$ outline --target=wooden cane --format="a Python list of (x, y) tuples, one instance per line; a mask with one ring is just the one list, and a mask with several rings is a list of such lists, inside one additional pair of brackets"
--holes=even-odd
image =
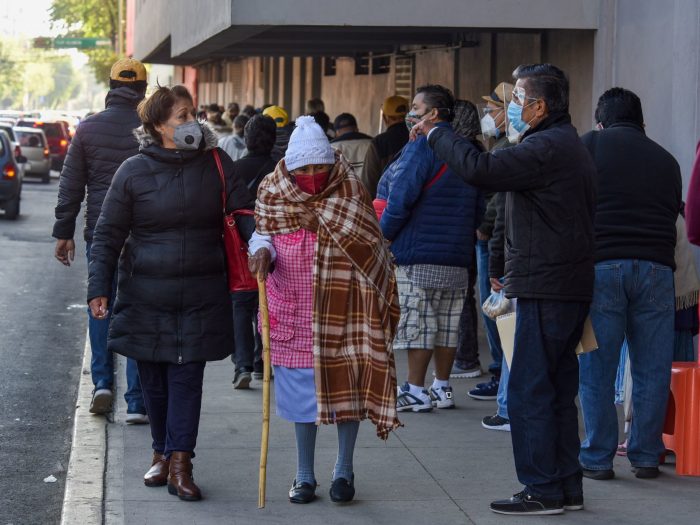
[(270, 324), (265, 279), (258, 273), (259, 305), (261, 317), (263, 349), (263, 362), (264, 366), (263, 379), (263, 413), (261, 447), (259, 470), (259, 493), (258, 508), (264, 508), (266, 500), (266, 473), (269, 437), (270, 403), (270, 384), (271, 374), (270, 351)]

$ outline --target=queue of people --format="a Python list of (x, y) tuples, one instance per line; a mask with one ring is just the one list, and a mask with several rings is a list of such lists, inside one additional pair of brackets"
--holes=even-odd
[[(489, 345), (491, 379), (468, 391), (468, 399), (497, 402), (497, 411), (480, 422), (485, 429), (511, 432), (516, 473), (523, 490), (490, 505), (494, 513), (547, 515), (584, 509), (583, 477), (598, 481), (614, 478), (612, 459), (618, 451), (615, 388), (623, 346), (629, 354), (633, 413), (626, 453), (637, 478), (655, 478), (664, 449), (661, 437), (674, 352), (692, 358), (692, 327), (679, 330), (680, 311), (697, 307), (700, 283), (687, 248), (679, 250), (677, 232), (683, 233), (680, 168), (674, 158), (645, 134), (641, 100), (629, 90), (614, 87), (600, 96), (594, 117), (598, 128), (580, 137), (569, 116), (569, 82), (564, 72), (550, 64), (519, 65), (511, 82), (501, 82), (481, 100), (482, 110), (440, 85), (420, 86), (411, 101), (395, 95), (386, 99), (381, 109), (386, 131), (373, 138), (360, 132), (356, 117), (344, 112), (331, 123), (321, 99), (308, 100), (306, 114), (292, 121), (284, 108), (270, 104), (259, 111), (233, 103), (226, 112), (214, 103), (203, 109), (211, 126), (198, 119), (192, 96), (183, 86), (161, 87), (144, 100), (145, 86), (114, 85), (109, 102), (129, 88), (138, 148), (93, 174), (83, 156), (91, 153), (77, 135), (67, 157), (56, 214), (57, 259), (70, 264), (74, 221), (87, 184), (101, 187), (100, 202), (88, 208), (90, 232), (88, 301), (91, 325), (103, 322), (103, 346), (94, 335), (93, 366), (95, 414), (110, 410), (112, 383), (100, 382), (100, 364), (113, 351), (129, 358), (129, 412), (140, 413), (151, 426), (153, 458), (143, 480), (148, 487), (163, 486), (186, 502), (202, 498), (192, 475), (206, 362), (232, 356), (234, 389), (245, 389), (262, 376), (257, 290), (228, 291), (221, 240), (222, 214), (242, 209), (235, 223), (249, 250), (249, 272), (266, 278), (277, 415), (294, 424), (298, 462), (288, 501), (301, 504), (313, 502), (318, 484), (313, 460), (319, 425), (337, 425), (338, 452), (329, 490), (332, 502), (350, 502), (355, 496), (354, 451), (360, 422), (368, 418), (382, 440), (400, 425), (398, 412), (423, 413), (457, 406), (450, 378), (481, 376), (476, 335), (479, 316)], [(515, 304), (515, 342), (508, 360), (495, 321), (480, 312), (479, 301), (501, 291)], [(599, 349), (578, 356), (576, 350), (589, 318)], [(686, 211), (689, 241), (700, 239), (695, 201), (690, 196)], [(394, 354), (406, 351), (408, 365), (406, 381), (397, 380)], [(586, 439), (579, 441), (577, 395), (581, 400)], [(141, 71), (134, 60), (112, 70), (115, 83), (122, 68)], [(425, 385), (432, 361), (434, 380)]]

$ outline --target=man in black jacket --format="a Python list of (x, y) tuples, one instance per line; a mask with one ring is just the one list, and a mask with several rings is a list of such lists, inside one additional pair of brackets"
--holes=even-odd
[[(114, 173), (125, 160), (138, 153), (138, 143), (132, 132), (141, 124), (136, 112), (137, 105), (144, 97), (147, 85), (145, 68), (139, 61), (131, 59), (121, 59), (112, 66), (110, 77), (110, 90), (106, 98), (106, 109), (85, 119), (79, 126), (69, 148), (60, 178), (58, 204), (55, 211), (56, 220), (53, 230), (53, 237), (58, 238), (54, 256), (67, 267), (74, 260), (75, 250), (74, 236), (77, 216), (87, 191), (87, 202), (84, 234), (87, 256), (89, 261), (93, 232)], [(113, 396), (113, 382), (114, 370), (113, 357), (107, 349), (109, 319), (97, 320), (88, 312), (91, 350), (91, 370), (94, 387), (90, 413), (106, 414), (111, 411)], [(127, 364), (127, 389), (125, 395), (127, 403), (127, 423), (148, 423), (135, 361), (128, 359)], [(112, 291), (116, 291), (116, 274)], [(109, 304), (114, 302), (112, 297)]]
[(508, 390), (508, 401), (516, 469), (524, 490), (509, 499), (492, 502), (491, 511), (504, 514), (555, 514), (583, 508), (582, 474), (579, 462), (578, 412), (574, 401), (578, 392), (578, 362), (575, 350), (580, 340), (593, 292), (593, 222), (595, 166), (572, 125), (568, 110), (569, 83), (563, 72), (550, 64), (518, 66), (514, 73), (516, 83), (512, 100), (508, 107), (509, 125), (508, 136), (518, 145), (491, 153), (483, 153), (447, 129), (435, 128), (432, 123), (423, 121), (414, 127), (418, 133), (429, 133), (428, 142), (438, 155), (468, 183), (485, 190), (506, 191), (505, 286), (508, 297), (517, 298), (515, 346)]
[(595, 283), (591, 317), (599, 349), (580, 357), (580, 398), (587, 436), (582, 444), (580, 459), (584, 475), (590, 479), (603, 480), (614, 478), (613, 463), (617, 447), (618, 429), (614, 398), (614, 386), (623, 340), (627, 338), (632, 375), (632, 400), (634, 409), (627, 454), (638, 478), (654, 478), (658, 476), (659, 456), (665, 452), (662, 435), (670, 384), (674, 342), (674, 253), (676, 241), (676, 222), (681, 206), (682, 181), (679, 166), (671, 154), (645, 135), (641, 100), (633, 93), (620, 87), (604, 92), (598, 102), (595, 116), (600, 131), (589, 132), (581, 138), (594, 159), (597, 169), (597, 199), (595, 219)]
[[(258, 291), (237, 291), (231, 293), (234, 328), (234, 352), (231, 358), (235, 367), (233, 385), (235, 389), (248, 389), (252, 378), (262, 379), (263, 364), (262, 359), (262, 342), (257, 329)], [(265, 176), (274, 171), (277, 163), (272, 157), (272, 152), (275, 145), (278, 130), (275, 121), (270, 117), (263, 115), (256, 115), (245, 125), (244, 136), (248, 154), (233, 163), (234, 175), (244, 180), (252, 196), (256, 196), (258, 188)]]

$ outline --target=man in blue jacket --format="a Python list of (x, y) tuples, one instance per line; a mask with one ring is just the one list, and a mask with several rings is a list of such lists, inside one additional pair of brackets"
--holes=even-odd
[[(405, 146), (400, 157), (383, 177), (378, 187), (378, 198), (388, 200), (380, 224), (385, 237), (392, 242), (391, 249), (397, 265), (397, 281), (402, 312), (393, 349), (408, 351), (408, 381), (398, 389), (397, 411), (429, 412), (434, 408), (454, 408), (453, 394), (449, 379), (456, 353), (460, 316), (467, 295), (468, 269), (472, 264), (475, 241), (475, 229), (480, 223), (484, 210), (483, 198), (475, 188), (464, 183), (429, 147), (424, 137)], [(429, 85), (418, 88), (407, 122), (411, 126), (415, 118), (434, 118), (441, 129), (451, 130), (450, 122), (454, 116), (454, 96), (443, 86)], [(435, 359), (435, 380), (428, 391), (424, 386), (427, 369), (433, 355)]]
[[(131, 59), (121, 59), (112, 66), (110, 77), (110, 90), (107, 96), (105, 109), (81, 122), (69, 148), (61, 175), (53, 236), (57, 239), (55, 256), (62, 264), (69, 266), (75, 255), (74, 236), (77, 216), (87, 191), (87, 201), (84, 236), (88, 261), (90, 256), (93, 233), (105, 197), (115, 172), (125, 160), (138, 153), (138, 143), (132, 132), (141, 124), (136, 111), (137, 104), (144, 98), (147, 86), (145, 68), (139, 61)], [(109, 319), (96, 320), (88, 311), (91, 349), (91, 370), (94, 389), (90, 412), (96, 414), (106, 414), (112, 411), (114, 370), (113, 357), (107, 349)], [(135, 361), (128, 359), (127, 364), (127, 389), (125, 395), (127, 406), (127, 423), (134, 424), (148, 423)], [(108, 304), (115, 302), (113, 296)]]
[(444, 127), (426, 120), (415, 126), (414, 132), (428, 135), (429, 146), (466, 182), (485, 190), (506, 192), (505, 235), (505, 287), (508, 298), (517, 298), (515, 344), (508, 390), (508, 404), (516, 469), (519, 480), (526, 488), (511, 498), (493, 502), (490, 510), (504, 514), (555, 514), (583, 508), (582, 472), (579, 463), (578, 411), (574, 401), (578, 392), (578, 362), (575, 350), (581, 338), (593, 293), (593, 229), (595, 165), (572, 124), (569, 112), (569, 83), (563, 71), (549, 64), (518, 66), (514, 73), (515, 87), (508, 109), (509, 122), (508, 137), (518, 145), (490, 153), (483, 153)]

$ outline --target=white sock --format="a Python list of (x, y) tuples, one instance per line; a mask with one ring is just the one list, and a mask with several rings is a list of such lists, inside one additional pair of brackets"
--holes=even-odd
[(420, 386), (414, 385), (409, 383), (409, 390), (411, 394), (415, 396), (419, 396), (423, 394), (424, 387), (422, 385)]
[(440, 380), (436, 378), (435, 378), (431, 387), (437, 391), (442, 387), (448, 387), (449, 385), (449, 380)]

